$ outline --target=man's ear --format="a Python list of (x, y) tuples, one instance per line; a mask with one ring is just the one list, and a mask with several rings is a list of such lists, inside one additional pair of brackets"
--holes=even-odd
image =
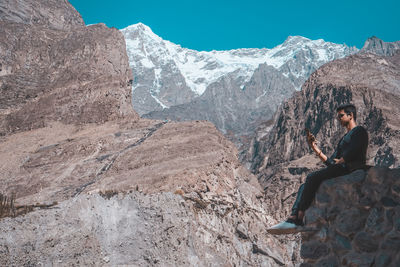
[(350, 120), (353, 119), (353, 113), (351, 112), (347, 115), (350, 116)]

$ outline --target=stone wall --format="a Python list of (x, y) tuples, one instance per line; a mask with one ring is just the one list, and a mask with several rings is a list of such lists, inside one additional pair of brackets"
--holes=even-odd
[(306, 213), (306, 224), (310, 231), (302, 234), (301, 256), (305, 262), (300, 266), (399, 266), (400, 262), (400, 169), (392, 169), (375, 167), (366, 171), (358, 170), (348, 175), (325, 181), (321, 186), (316, 196), (315, 202)]

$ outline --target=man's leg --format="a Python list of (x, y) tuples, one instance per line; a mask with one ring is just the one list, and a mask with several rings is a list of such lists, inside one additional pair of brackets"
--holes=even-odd
[(293, 206), (291, 216), (285, 221), (271, 227), (266, 230), (272, 234), (285, 234), (294, 233), (298, 232), (298, 226), (303, 225), (303, 219), (305, 210), (310, 206), (314, 198), (320, 184), (325, 180), (340, 176), (349, 173), (346, 168), (345, 168), (340, 165), (334, 165), (312, 173), (308, 175), (305, 183), (300, 186), (295, 202)]
[[(304, 215), (305, 210), (310, 206), (315, 197), (315, 195), (321, 183), (326, 180), (329, 179), (344, 175), (350, 173), (347, 169), (341, 165), (334, 165), (328, 167), (312, 173), (307, 176), (304, 186), (302, 185), (299, 190), (298, 201), (296, 200), (292, 210), (303, 213), (300, 215)], [(298, 218), (301, 219), (303, 218)]]
[(294, 203), (292, 208), (291, 215), (288, 221), (302, 226), (305, 209), (306, 210), (310, 206), (321, 183), (326, 180), (343, 175), (347, 174), (348, 172), (346, 168), (342, 167), (342, 165), (334, 165), (315, 172), (310, 173), (307, 177), (305, 182), (299, 188), (296, 199)]
[(299, 209), (299, 204), (301, 199), (305, 184), (301, 184), (298, 190), (297, 194), (296, 199), (292, 207), (291, 213), (291, 217), (296, 218), (297, 218)]

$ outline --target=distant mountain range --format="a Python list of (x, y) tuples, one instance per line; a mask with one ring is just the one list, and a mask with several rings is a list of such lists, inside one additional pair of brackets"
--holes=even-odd
[(327, 62), (359, 52), (357, 48), (318, 40), (312, 40), (299, 36), (291, 36), (282, 44), (272, 49), (240, 49), (225, 51), (197, 51), (185, 48), (165, 40), (153, 33), (149, 27), (140, 23), (121, 30), (125, 37), (130, 65), (133, 71), (134, 78), (132, 84), (134, 109), (143, 117), (161, 119), (184, 120), (208, 120), (214, 123), (222, 132), (236, 135), (245, 134), (254, 130), (259, 121), (264, 121), (270, 119), (281, 102), (291, 96), (294, 91), (299, 90), (307, 78), (319, 67)]

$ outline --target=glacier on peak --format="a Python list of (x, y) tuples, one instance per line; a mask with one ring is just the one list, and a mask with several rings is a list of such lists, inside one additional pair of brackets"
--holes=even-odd
[[(169, 41), (164, 40), (153, 33), (149, 27), (141, 23), (137, 23), (121, 30), (125, 37), (126, 41), (129, 59), (132, 68), (152, 68), (159, 65), (174, 64), (183, 76), (190, 89), (198, 95), (202, 95), (209, 84), (214, 82), (227, 73), (231, 73), (239, 69), (243, 71), (239, 73), (246, 76), (249, 79), (259, 64), (265, 63), (265, 55), (269, 49), (238, 49), (226, 51), (220, 51), (214, 50), (209, 52), (205, 51), (198, 51), (182, 47)], [(149, 60), (142, 60), (145, 56)], [(148, 64), (150, 60), (154, 64)]]

